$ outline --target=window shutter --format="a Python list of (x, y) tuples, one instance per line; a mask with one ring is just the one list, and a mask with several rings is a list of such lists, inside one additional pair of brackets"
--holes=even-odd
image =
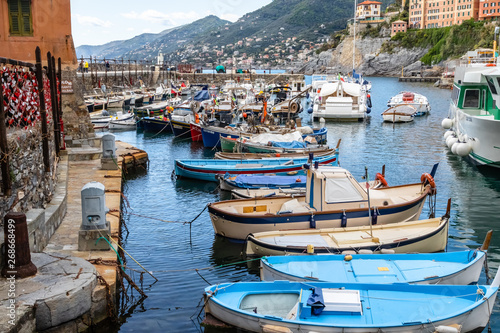
[(32, 25), (31, 14), (31, 0), (21, 0), (21, 5), (22, 25), (22, 34), (25, 35), (31, 35), (32, 33), (32, 28), (31, 23)]
[(10, 34), (14, 35), (18, 35), (20, 34), (19, 13), (19, 4), (17, 0), (8, 0), (9, 16), (10, 30)]

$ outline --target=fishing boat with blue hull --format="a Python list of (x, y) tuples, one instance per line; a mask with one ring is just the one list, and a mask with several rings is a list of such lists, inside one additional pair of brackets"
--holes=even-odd
[(208, 125), (204, 126), (201, 126), (202, 139), (204, 147), (211, 148), (216, 147), (221, 149), (221, 144), (220, 137), (227, 137), (236, 138), (240, 137), (240, 133), (235, 128), (228, 125), (223, 127), (217, 126)]
[(207, 287), (204, 292), (205, 313), (210, 315), (227, 324), (252, 332), (278, 332), (285, 333), (306, 332), (329, 333), (374, 333), (379, 332), (390, 333), (455, 332), (481, 332), (488, 325), (495, 302), (500, 282), (498, 271), (492, 285), (421, 285), (401, 283), (383, 284), (312, 282), (292, 282), (288, 281), (224, 283)]
[(170, 117), (170, 121), (174, 135), (177, 137), (182, 137), (186, 138), (191, 137), (191, 128), (190, 124), (191, 120), (191, 116), (189, 115), (171, 115)]
[(140, 125), (144, 132), (157, 133), (172, 133), (172, 127), (169, 119), (165, 116), (158, 116), (154, 117), (144, 117), (140, 119)]
[[(367, 190), (366, 186), (359, 183), (346, 169), (332, 166), (321, 166), (307, 172), (306, 196), (284, 197), (275, 197), (239, 200), (231, 200), (209, 203), (208, 208), (214, 230), (216, 234), (235, 239), (246, 239), (248, 234), (266, 231), (344, 227), (353, 226), (365, 226), (370, 224), (384, 224), (415, 220), (419, 218), (427, 196), (435, 194), (435, 183), (430, 173), (420, 179), (422, 183), (393, 186), (386, 186), (387, 182), (382, 174), (377, 174), (378, 185)], [(427, 177), (432, 180), (428, 185)], [(437, 167), (431, 173), (434, 174)]]
[(285, 280), (296, 281), (310, 281), (348, 283), (358, 282), (363, 283), (398, 283), (402, 282), (420, 284), (460, 284), (464, 285), (477, 283), (486, 259), (486, 248), (482, 247), (478, 249), (453, 252), (429, 253), (373, 254), (352, 254), (343, 255), (335, 254), (313, 255), (294, 255), (262, 257), (260, 265), (260, 276), (263, 281)]
[[(248, 160), (226, 160), (204, 159), (187, 159), (175, 161), (175, 173), (177, 177), (181, 177), (190, 178), (208, 181), (218, 181), (217, 175), (223, 175), (227, 173), (232, 175), (245, 174), (259, 175), (271, 173), (277, 175), (290, 175), (305, 174), (303, 166), (309, 159), (270, 159)], [(332, 155), (321, 157), (313, 161), (323, 165), (338, 165), (338, 152)]]

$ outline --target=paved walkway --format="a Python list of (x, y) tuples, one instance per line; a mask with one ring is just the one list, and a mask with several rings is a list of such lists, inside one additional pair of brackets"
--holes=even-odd
[[(82, 221), (81, 198), (81, 190), (84, 185), (92, 181), (101, 182), (105, 188), (105, 204), (110, 210), (105, 219), (110, 222), (111, 237), (118, 242), (121, 208), (122, 170), (101, 170), (100, 148), (70, 148), (67, 155), (61, 157), (60, 166), (59, 170), (67, 170), (67, 175), (62, 175), (61, 179), (66, 179), (67, 210), (61, 224), (50, 239), (43, 253), (32, 254), (32, 261), (39, 270), (36, 276), (16, 280), (16, 305), (15, 326), (9, 324), (9, 305), (11, 301), (8, 297), (10, 284), (0, 283), (0, 302), (1, 310), (0, 325), (2, 332), (29, 332), (38, 331), (62, 324), (70, 331), (77, 331), (108, 318), (109, 296), (114, 301), (117, 289), (117, 255), (113, 250), (105, 251), (78, 251), (78, 234)], [(143, 152), (125, 143), (116, 141), (118, 163), (121, 167), (122, 155), (131, 153), (144, 156)], [(107, 264), (90, 265), (88, 261), (94, 259)], [(98, 281), (97, 276), (103, 277), (106, 283)], [(108, 293), (106, 284), (110, 287)], [(111, 242), (116, 249), (115, 243)]]

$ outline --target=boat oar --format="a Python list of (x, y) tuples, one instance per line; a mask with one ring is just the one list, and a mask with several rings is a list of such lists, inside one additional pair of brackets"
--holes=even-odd
[(368, 204), (369, 221), (370, 229), (370, 234), (373, 240), (372, 220), (371, 217), (371, 211), (370, 198), (369, 191), (370, 185), (368, 179), (368, 173), (366, 165), (365, 167), (365, 179), (367, 180), (366, 183), (367, 192)]
[(489, 230), (487, 233), (483, 243), (481, 247), (480, 248), (481, 251), (487, 251), (489, 247), (493, 231), (494, 230)]

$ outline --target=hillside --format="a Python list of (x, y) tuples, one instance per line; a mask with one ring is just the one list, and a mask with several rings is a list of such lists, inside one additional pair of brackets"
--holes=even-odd
[[(253, 12), (244, 15), (234, 23), (222, 20), (214, 16), (209, 16), (189, 24), (164, 31), (158, 34), (145, 34), (137, 36), (129, 40), (116, 41), (100, 46), (91, 46), (85, 45), (77, 48), (77, 57), (93, 55), (100, 58), (151, 59), (157, 56), (159, 51), (167, 54), (166, 61), (173, 62), (187, 61), (200, 63), (225, 62), (219, 57), (223, 54), (226, 62), (232, 57), (240, 55), (253, 56), (261, 55), (270, 46), (276, 48), (280, 43), (284, 46), (270, 54), (280, 54), (279, 58), (285, 58), (301, 49), (312, 49), (327, 40), (332, 33), (345, 28), (346, 22), (354, 15), (354, 3), (350, 0), (274, 0), (273, 2)], [(382, 0), (383, 8), (393, 0)], [(293, 37), (293, 44), (286, 40)]]
[(100, 58), (114, 58), (135, 59), (137, 60), (150, 59), (157, 56), (160, 51), (164, 53), (173, 52), (185, 44), (191, 42), (195, 37), (208, 31), (211, 31), (230, 22), (211, 15), (186, 25), (162, 31), (157, 34), (147, 33), (136, 36), (129, 40), (115, 41), (100, 46), (83, 45), (76, 48), (77, 57), (88, 57), (91, 55)]

